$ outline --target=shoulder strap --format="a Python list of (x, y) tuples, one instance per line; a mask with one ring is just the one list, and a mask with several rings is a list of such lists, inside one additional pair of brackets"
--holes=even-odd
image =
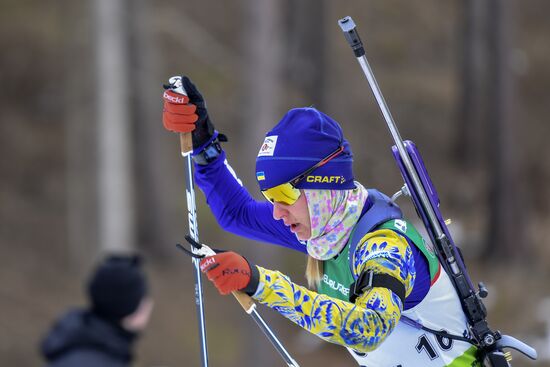
[(355, 226), (349, 240), (349, 267), (355, 279), (357, 278), (354, 273), (353, 268), (353, 256), (357, 246), (361, 239), (368, 233), (381, 224), (389, 220), (396, 219), (401, 219), (403, 216), (399, 207), (389, 199), (389, 197), (374, 189), (368, 189), (368, 200), (372, 203), (371, 207), (364, 213)]

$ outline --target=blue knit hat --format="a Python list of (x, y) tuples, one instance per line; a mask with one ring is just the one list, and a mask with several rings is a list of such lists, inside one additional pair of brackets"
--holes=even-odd
[(353, 158), (350, 146), (344, 137), (340, 125), (330, 117), (314, 108), (296, 108), (290, 110), (271, 131), (267, 133), (256, 160), (256, 177), (261, 190), (271, 188), (291, 180), (319, 162), (342, 145), (344, 149), (341, 153), (324, 165), (316, 169), (304, 179), (297, 184), (296, 188), (321, 189), (335, 189), (342, 190), (355, 188), (352, 167)]

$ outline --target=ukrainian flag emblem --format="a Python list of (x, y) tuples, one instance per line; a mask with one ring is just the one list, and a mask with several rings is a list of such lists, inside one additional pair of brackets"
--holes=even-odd
[(266, 179), (265, 176), (264, 172), (262, 171), (258, 172), (257, 171), (256, 176), (258, 181), (262, 181)]

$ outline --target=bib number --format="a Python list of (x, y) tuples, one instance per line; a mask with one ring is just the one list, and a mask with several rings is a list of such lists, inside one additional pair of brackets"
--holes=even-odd
[[(428, 338), (426, 334), (422, 334), (418, 339), (418, 344), (414, 347), (419, 354), (425, 352), (432, 361), (438, 357), (439, 357), (439, 353), (432, 343)], [(444, 336), (436, 335), (437, 346), (442, 350), (445, 351), (452, 349), (453, 344), (453, 340)]]

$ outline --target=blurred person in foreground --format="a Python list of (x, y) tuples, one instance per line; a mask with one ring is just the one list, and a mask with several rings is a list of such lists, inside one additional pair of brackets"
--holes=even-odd
[(219, 143), (228, 139), (215, 131), (206, 109), (204, 99), (190, 80), (184, 76), (181, 81), (188, 97), (175, 93), (173, 86), (164, 92), (163, 124), (168, 130), (182, 133), (192, 132), (196, 182), (204, 193), (208, 204), (222, 227), (226, 230), (248, 238), (282, 246), (308, 254), (306, 273), (309, 289), (293, 282), (284, 274), (252, 264), (236, 252), (222, 252), (199, 261), (201, 270), (223, 295), (237, 290), (245, 292), (261, 303), (272, 308), (301, 327), (327, 341), (345, 346), (361, 366), (408, 367), (478, 366), (475, 347), (469, 342), (467, 322), (455, 289), (433, 252), (411, 224), (404, 219), (398, 206), (385, 195), (374, 189), (367, 189), (353, 178), (352, 152), (339, 124), (329, 116), (313, 108), (293, 108), (266, 135), (256, 159), (256, 180), (267, 201), (255, 201), (234, 174)]
[(87, 292), (89, 303), (88, 307), (71, 309), (57, 320), (42, 342), (41, 351), (49, 367), (125, 367), (131, 365), (136, 340), (139, 334), (147, 326), (153, 307), (153, 300), (149, 297), (146, 277), (141, 267), (141, 258), (134, 256), (111, 255), (107, 257), (96, 266), (87, 283)]

